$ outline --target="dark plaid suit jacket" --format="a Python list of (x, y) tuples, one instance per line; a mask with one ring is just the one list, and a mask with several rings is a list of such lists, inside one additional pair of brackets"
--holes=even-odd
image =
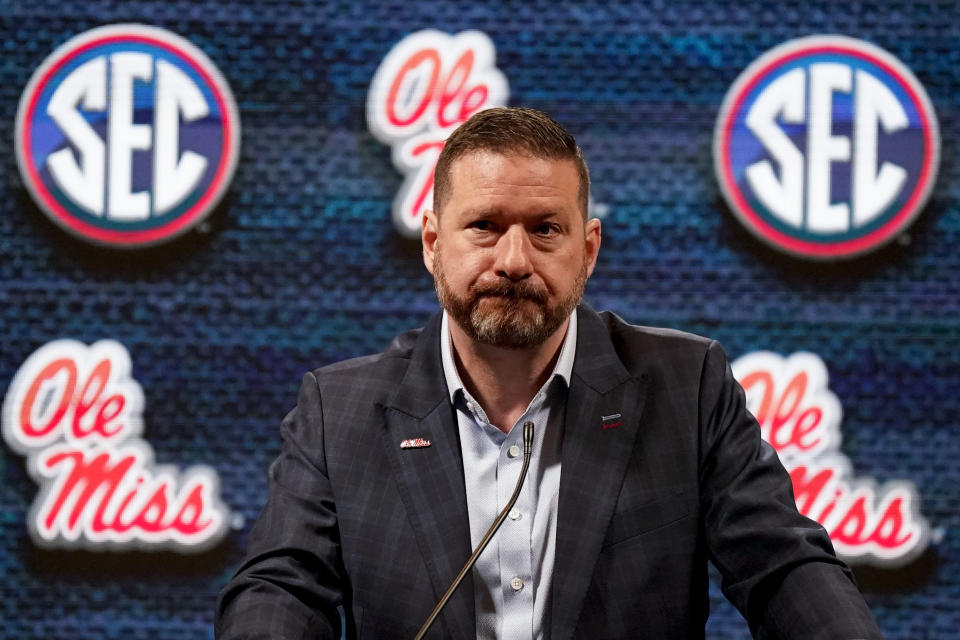
[[(578, 345), (566, 409), (550, 636), (553, 640), (619, 638), (702, 638), (708, 610), (706, 562), (709, 557), (724, 575), (723, 589), (759, 638), (880, 638), (880, 634), (846, 567), (836, 559), (824, 529), (796, 513), (789, 478), (744, 406), (744, 397), (717, 342), (674, 331), (634, 327), (610, 313), (597, 314), (584, 305), (579, 308)], [(400, 335), (385, 353), (332, 365), (305, 375), (296, 408), (283, 420), (283, 450), (270, 470), (270, 497), (249, 538), (247, 560), (220, 595), (216, 636), (223, 640), (339, 638), (341, 622), (337, 607), (343, 606), (347, 638), (411, 638), (471, 552), (458, 430), (441, 369), (438, 313), (423, 330)], [(466, 580), (452, 598), (428, 637), (475, 639), (472, 581)], [(400, 449), (402, 439), (429, 439), (431, 447)], [(603, 428), (602, 417), (620, 413), (620, 426)]]

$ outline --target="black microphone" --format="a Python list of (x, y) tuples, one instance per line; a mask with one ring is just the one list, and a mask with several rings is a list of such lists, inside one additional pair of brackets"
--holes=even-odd
[(524, 423), (523, 437), (524, 455), (520, 476), (510, 499), (493, 523), (443, 596), (436, 605), (426, 620), (420, 628), (414, 640), (421, 640), (432, 625), (445, 605), (475, 563), (478, 558), (507, 517), (508, 512), (512, 509), (517, 500), (527, 473), (532, 452), (533, 434), (533, 423), (528, 421)]

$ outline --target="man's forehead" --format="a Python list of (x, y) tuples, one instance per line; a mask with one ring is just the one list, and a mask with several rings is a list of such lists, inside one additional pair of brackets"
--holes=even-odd
[(451, 173), (461, 170), (468, 170), (479, 167), (487, 167), (506, 161), (512, 164), (524, 166), (549, 166), (560, 169), (566, 166), (576, 170), (576, 164), (572, 158), (552, 157), (541, 155), (522, 148), (515, 149), (499, 150), (481, 148), (467, 151), (452, 160), (450, 167)]
[(558, 189), (565, 192), (570, 186), (575, 190), (579, 183), (575, 162), (564, 158), (549, 158), (526, 153), (503, 153), (495, 151), (479, 150), (470, 152), (454, 160), (450, 167), (450, 186), (451, 196), (456, 197), (458, 189), (466, 186), (475, 191), (496, 187), (511, 188)]

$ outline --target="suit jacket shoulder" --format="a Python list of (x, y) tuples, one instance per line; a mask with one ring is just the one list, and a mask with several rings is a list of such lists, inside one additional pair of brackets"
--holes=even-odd
[(669, 359), (678, 361), (686, 366), (696, 365), (698, 361), (702, 363), (706, 351), (715, 340), (675, 329), (629, 324), (613, 312), (605, 311), (597, 314), (606, 327), (613, 346), (624, 365), (631, 371), (642, 371), (645, 367), (663, 363), (662, 356), (669, 354)]
[(405, 332), (394, 338), (386, 350), (379, 353), (352, 358), (327, 365), (313, 370), (313, 374), (322, 389), (329, 388), (334, 389), (339, 385), (353, 385), (360, 384), (372, 386), (382, 383), (387, 392), (390, 388), (389, 383), (392, 379), (394, 384), (406, 371), (419, 336), (424, 330), (420, 328)]

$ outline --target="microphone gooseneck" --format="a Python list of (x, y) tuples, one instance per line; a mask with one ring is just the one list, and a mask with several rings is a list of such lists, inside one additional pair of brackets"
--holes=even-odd
[(449, 599), (459, 586), (478, 558), (507, 517), (508, 513), (514, 506), (518, 498), (527, 473), (532, 452), (533, 438), (533, 422), (527, 421), (523, 426), (524, 456), (520, 475), (512, 495), (508, 503), (499, 514), (465, 564), (444, 594), (420, 628), (414, 640), (421, 640), (430, 628)]

